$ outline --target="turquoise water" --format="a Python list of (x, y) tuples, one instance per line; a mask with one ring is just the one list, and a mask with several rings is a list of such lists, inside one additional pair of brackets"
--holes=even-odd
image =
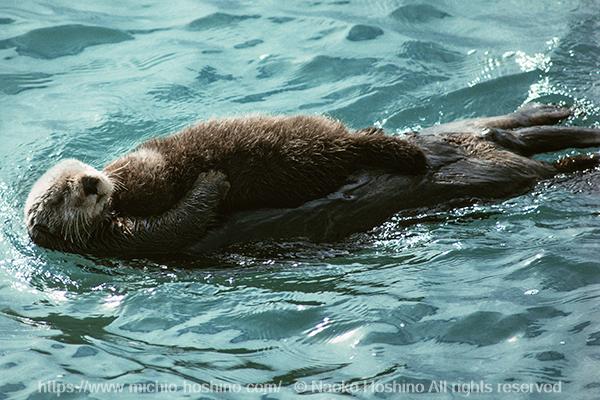
[[(174, 131), (199, 119), (245, 113), (328, 113), (357, 128), (378, 123), (393, 133), (460, 118), (509, 112), (531, 100), (572, 103), (579, 114), (573, 122), (588, 125), (600, 124), (600, 4), (595, 1), (431, 1), (427, 4), (407, 1), (177, 1), (80, 1), (1, 1), (0, 7), (0, 398), (138, 398), (130, 389), (139, 383), (148, 393), (143, 398), (294, 398), (303, 393), (303, 398), (466, 398), (465, 390), (493, 391), (470, 396), (490, 398), (548, 398), (542, 393), (504, 393), (497, 384), (552, 384), (566, 398), (600, 398), (600, 265), (598, 258), (600, 197), (591, 174), (540, 185), (533, 193), (493, 205), (482, 205), (410, 219), (399, 216), (373, 231), (331, 246), (302, 243), (267, 244), (251, 251), (224, 254), (190, 265), (161, 265), (140, 261), (97, 260), (42, 250), (29, 242), (22, 221), (22, 206), (30, 186), (39, 174), (64, 157), (77, 157), (98, 167), (149, 137)], [(352, 384), (345, 393), (318, 393), (341, 383)], [(230, 392), (201, 392), (210, 383)], [(447, 381), (448, 393), (430, 383)], [(123, 385), (123, 389), (93, 386), (97, 383)], [(394, 384), (397, 393), (375, 393)], [(251, 387), (255, 384), (281, 385), (273, 389)], [(421, 397), (413, 392), (433, 391)]]

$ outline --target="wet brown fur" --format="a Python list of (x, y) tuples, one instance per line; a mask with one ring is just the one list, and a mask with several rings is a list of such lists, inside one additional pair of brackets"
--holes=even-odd
[[(77, 160), (63, 160), (47, 171), (33, 185), (25, 205), (25, 220), (29, 234), (36, 244), (57, 250), (98, 255), (137, 257), (171, 255), (217, 248), (234, 243), (264, 238), (303, 237), (318, 240), (336, 240), (346, 234), (367, 229), (382, 222), (394, 213), (403, 210), (444, 205), (468, 204), (478, 199), (497, 199), (524, 193), (540, 180), (557, 174), (596, 167), (600, 161), (598, 154), (567, 157), (553, 163), (536, 160), (531, 155), (565, 149), (600, 146), (600, 129), (552, 125), (569, 116), (569, 109), (549, 105), (531, 104), (507, 115), (460, 121), (428, 128), (403, 140), (384, 135), (382, 129), (370, 128), (351, 133), (339, 122), (316, 116), (280, 117), (251, 117), (205, 122), (168, 137), (150, 140), (109, 165), (101, 172)], [(353, 173), (361, 169), (390, 171), (369, 171), (365, 174)], [(233, 213), (254, 208), (266, 208), (259, 211)], [(312, 198), (319, 200), (299, 206)]]
[[(191, 187), (199, 173), (214, 170), (223, 172), (231, 186), (229, 193), (220, 210), (225, 213), (258, 208), (283, 208), (299, 206), (307, 201), (325, 196), (342, 186), (350, 174), (362, 168), (380, 169), (407, 175), (423, 174), (426, 169), (426, 160), (422, 151), (415, 145), (396, 137), (383, 135), (380, 130), (372, 129), (352, 133), (340, 122), (321, 116), (257, 116), (204, 122), (167, 137), (153, 139), (142, 144), (133, 152), (113, 162), (104, 169), (118, 183), (112, 199), (112, 206), (119, 214), (137, 216), (155, 215), (170, 209)], [(140, 150), (163, 156), (141, 159), (134, 154)]]

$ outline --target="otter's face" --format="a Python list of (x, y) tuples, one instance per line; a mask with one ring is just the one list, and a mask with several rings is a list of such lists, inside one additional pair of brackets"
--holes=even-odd
[(103, 173), (86, 164), (74, 159), (68, 159), (60, 162), (41, 176), (33, 186), (25, 204), (25, 219), (29, 233), (34, 241), (41, 244), (61, 240), (65, 240), (74, 243), (80, 243), (89, 237), (95, 225), (105, 214), (109, 200), (113, 192), (113, 185), (107, 176)]

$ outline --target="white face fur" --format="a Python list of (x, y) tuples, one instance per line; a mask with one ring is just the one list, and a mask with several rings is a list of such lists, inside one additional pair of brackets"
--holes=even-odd
[(73, 242), (84, 240), (89, 236), (92, 225), (103, 217), (114, 188), (112, 183), (106, 174), (84, 163), (74, 159), (67, 159), (60, 162), (49, 170), (36, 181), (30, 192), (25, 205), (25, 219), (28, 229), (31, 235), (34, 229)]

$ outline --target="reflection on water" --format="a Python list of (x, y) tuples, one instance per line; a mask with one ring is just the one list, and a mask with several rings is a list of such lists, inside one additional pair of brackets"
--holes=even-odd
[[(477, 205), (451, 212), (398, 216), (372, 231), (336, 244), (262, 243), (186, 264), (162, 265), (142, 261), (97, 260), (42, 250), (29, 242), (21, 220), (23, 202), (34, 179), (62, 157), (77, 157), (98, 167), (151, 136), (169, 133), (202, 118), (249, 113), (327, 113), (357, 128), (375, 124), (395, 133), (461, 118), (508, 112), (530, 100), (575, 104), (574, 123), (599, 124), (600, 11), (595, 1), (529, 2), (508, 1), (492, 5), (482, 1), (406, 3), (364, 0), (249, 3), (234, 1), (185, 1), (173, 3), (150, 0), (144, 3), (41, 1), (0, 4), (0, 217), (0, 398), (47, 398), (37, 383), (50, 381), (131, 384), (154, 382), (177, 385), (217, 383), (282, 385), (279, 393), (202, 393), (207, 398), (294, 398), (297, 392), (310, 393), (310, 381), (426, 385), (436, 382), (559, 383), (569, 398), (598, 397), (600, 265), (596, 255), (600, 238), (598, 180), (593, 173), (541, 184), (534, 193), (494, 205)], [(114, 393), (93, 393), (94, 398), (114, 398)], [(456, 393), (438, 393), (437, 398), (456, 398)], [(374, 397), (372, 392), (359, 392), (355, 397)], [(310, 397), (334, 399), (334, 393)]]

